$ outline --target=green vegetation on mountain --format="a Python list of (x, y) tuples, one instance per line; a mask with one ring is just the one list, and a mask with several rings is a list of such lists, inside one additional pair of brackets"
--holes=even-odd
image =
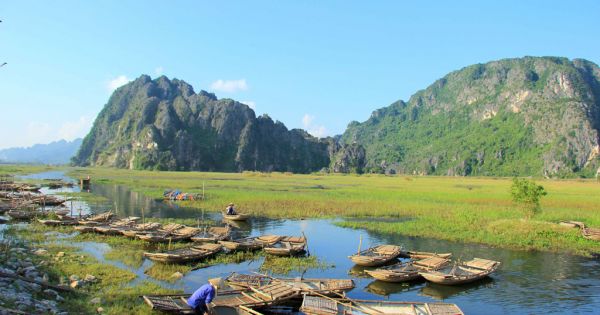
[(305, 173), (328, 168), (331, 172), (350, 173), (379, 173), (428, 174), (457, 176), (504, 176), (591, 177), (600, 172), (600, 67), (586, 60), (549, 57), (524, 57), (473, 65), (451, 73), (411, 97), (408, 102), (398, 101), (374, 112), (364, 123), (352, 122), (341, 137), (318, 139), (299, 129), (288, 130), (281, 122), (275, 122), (266, 115), (256, 117), (254, 111), (244, 104), (228, 99), (218, 99), (212, 94), (202, 91), (195, 93), (192, 87), (183, 81), (162, 76), (154, 80), (145, 75), (115, 91), (98, 117), (73, 161), (78, 166), (108, 166), (135, 169), (216, 171), (237, 172), (245, 170)]
[(79, 151), (73, 160), (76, 165), (111, 166), (120, 168), (166, 170), (232, 171), (252, 170), (269, 171), (285, 171), (301, 173), (319, 170), (329, 164), (328, 140), (320, 140), (299, 129), (288, 130), (281, 122), (275, 122), (266, 115), (256, 117), (254, 111), (244, 104), (228, 99), (218, 99), (212, 94), (202, 91), (196, 94), (191, 86), (183, 81), (162, 76), (154, 80), (144, 74), (134, 81), (116, 90), (97, 118), (91, 131), (85, 138)]
[(351, 122), (342, 137), (342, 143), (363, 146), (366, 153), (364, 171), (370, 172), (452, 175), (549, 176), (592, 176), (597, 172), (599, 164), (600, 96), (600, 68), (591, 62), (578, 59), (571, 61), (565, 58), (543, 57), (527, 57), (516, 59), (508, 59), (470, 66), (451, 73), (411, 97), (408, 102), (398, 101), (387, 107), (374, 111), (369, 119), (363, 123)]

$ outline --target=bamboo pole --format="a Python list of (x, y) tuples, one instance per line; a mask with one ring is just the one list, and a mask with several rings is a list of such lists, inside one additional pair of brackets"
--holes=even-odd
[(362, 234), (359, 234), (359, 243), (357, 255), (360, 255), (362, 243)]

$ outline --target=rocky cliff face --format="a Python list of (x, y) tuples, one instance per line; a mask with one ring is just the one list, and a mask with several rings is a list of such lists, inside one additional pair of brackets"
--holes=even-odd
[(450, 175), (499, 175), (592, 176), (598, 171), (600, 147), (600, 67), (586, 60), (548, 57), (526, 57), (517, 59), (508, 59), (470, 66), (449, 74), (411, 97), (408, 102), (399, 101), (387, 107), (375, 111), (366, 122), (352, 122), (342, 137), (342, 143), (364, 146), (366, 153), (366, 170), (373, 172), (390, 172)]
[(266, 115), (258, 117), (248, 106), (229, 99), (218, 99), (212, 94), (202, 91), (195, 93), (192, 87), (183, 81), (175, 79), (171, 80), (163, 76), (154, 80), (144, 75), (115, 91), (97, 118), (92, 129), (85, 139), (73, 162), (78, 165), (100, 165), (134, 169), (225, 171), (255, 170), (264, 171), (287, 171), (300, 173), (318, 170), (329, 164), (328, 140), (318, 140), (302, 130), (289, 130), (280, 122), (275, 122)]

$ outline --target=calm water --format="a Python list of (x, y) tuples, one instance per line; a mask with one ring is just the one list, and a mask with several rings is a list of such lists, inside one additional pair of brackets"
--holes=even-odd
[[(541, 313), (554, 314), (590, 313), (600, 314), (600, 261), (571, 255), (507, 250), (475, 244), (465, 244), (429, 239), (370, 233), (363, 230), (356, 230), (337, 227), (332, 220), (276, 220), (254, 219), (239, 226), (240, 234), (249, 235), (271, 234), (300, 235), (303, 231), (308, 239), (310, 253), (335, 267), (324, 270), (310, 270), (294, 273), (289, 276), (344, 278), (353, 278), (357, 287), (349, 293), (350, 297), (365, 299), (386, 299), (400, 301), (444, 301), (458, 304), (466, 314), (537, 314)], [(347, 256), (356, 252), (361, 234), (363, 238), (363, 247), (383, 243), (402, 244), (405, 248), (424, 251), (453, 252), (455, 258), (463, 260), (479, 257), (501, 261), (503, 265), (492, 277), (465, 286), (442, 286), (421, 281), (403, 284), (393, 284), (383, 283), (364, 276), (363, 269), (353, 265)], [(109, 198), (110, 203), (102, 205), (79, 205), (91, 211), (117, 207), (119, 215), (140, 215), (142, 207), (147, 217), (183, 217), (220, 219), (220, 213), (188, 209), (171, 204), (156, 201), (121, 186), (94, 184), (91, 188), (95, 193)], [(212, 277), (225, 276), (232, 272), (250, 272), (258, 270), (263, 260), (234, 264), (221, 265), (193, 271), (174, 284), (158, 283), (191, 292)], [(110, 249), (107, 244), (89, 243), (75, 244), (105, 261), (103, 254)], [(143, 272), (153, 263), (146, 260), (140, 268), (131, 268), (119, 262), (107, 261), (139, 275), (136, 281), (147, 279)], [(62, 173), (50, 174), (36, 174), (39, 178), (64, 177)]]

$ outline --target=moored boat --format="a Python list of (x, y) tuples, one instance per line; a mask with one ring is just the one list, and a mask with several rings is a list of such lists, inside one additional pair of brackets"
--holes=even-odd
[(231, 287), (235, 289), (248, 289), (252, 287), (261, 287), (276, 282), (282, 282), (294, 288), (302, 293), (317, 293), (326, 295), (333, 294), (341, 294), (346, 291), (353, 289), (355, 285), (352, 279), (314, 279), (292, 278), (276, 278), (265, 275), (257, 274), (242, 274), (234, 272), (224, 279), (226, 283)]
[(452, 255), (452, 253), (437, 253), (433, 252), (413, 251), (402, 251), (401, 256), (407, 257), (412, 259), (415, 260), (419, 260), (431, 257), (437, 257), (449, 259)]
[(385, 264), (396, 259), (401, 253), (402, 247), (394, 245), (377, 245), (379, 246), (372, 247), (362, 251), (354, 255), (348, 256), (355, 264), (362, 266), (366, 266), (371, 267), (380, 266)]
[(307, 315), (359, 315), (382, 314), (425, 315), (447, 315), (451, 314), (460, 315), (464, 314), (456, 304), (446, 303), (401, 302), (382, 300), (384, 301), (368, 300), (338, 299), (327, 298), (318, 296), (313, 296), (305, 295), (300, 310)]
[(249, 237), (235, 240), (225, 241), (219, 241), (219, 243), (229, 250), (233, 251), (240, 250), (246, 251), (249, 250), (255, 250), (260, 249), (266, 246), (274, 244), (283, 237), (276, 235), (263, 235), (256, 237)]
[(190, 247), (184, 248), (163, 252), (145, 252), (143, 256), (155, 261), (166, 263), (184, 263), (192, 261), (196, 261), (204, 259), (210, 257), (222, 250), (222, 246), (218, 244), (206, 243), (208, 244), (196, 245)]
[(264, 246), (264, 251), (269, 254), (279, 256), (292, 256), (299, 255), (305, 253), (306, 249), (307, 241), (305, 237), (287, 236), (282, 238), (277, 242), (271, 245)]
[(600, 241), (600, 229), (596, 228), (591, 228), (585, 227), (580, 231), (582, 231), (582, 235), (587, 239), (598, 241)]
[(38, 222), (42, 223), (42, 224), (51, 226), (68, 225), (74, 225), (78, 224), (78, 220), (75, 218), (67, 216), (62, 216), (58, 219), (38, 219)]
[(231, 229), (228, 225), (224, 227), (211, 227), (203, 229), (198, 233), (191, 237), (191, 241), (202, 243), (214, 243), (225, 240), (229, 238), (231, 234)]
[(30, 210), (9, 210), (6, 214), (12, 218), (18, 220), (29, 220), (41, 214), (41, 213), (36, 211)]
[(435, 256), (416, 261), (402, 262), (393, 265), (382, 267), (372, 270), (364, 270), (367, 274), (378, 280), (388, 282), (404, 282), (417, 279), (421, 277), (419, 273), (420, 271), (433, 270), (438, 270), (449, 264), (449, 259)]
[(148, 233), (157, 230), (163, 226), (159, 223), (155, 222), (150, 222), (152, 223), (146, 223), (138, 224), (130, 228), (121, 230), (120, 232), (125, 236), (134, 238), (138, 235)]
[(232, 215), (229, 215), (225, 213), (223, 213), (223, 218), (227, 220), (236, 221), (246, 221), (250, 216), (247, 214), (242, 214), (240, 213)]
[(128, 217), (109, 223), (111, 224), (99, 225), (94, 227), (94, 231), (98, 233), (110, 235), (118, 235), (122, 234), (122, 230), (125, 230), (132, 227), (140, 218), (138, 217)]
[(479, 280), (487, 276), (498, 269), (501, 263), (500, 262), (486, 259), (476, 258), (469, 261), (455, 264), (452, 266), (436, 271), (432, 270), (428, 271), (421, 271), (420, 274), (428, 281), (440, 284), (449, 285), (455, 285), (467, 283)]

